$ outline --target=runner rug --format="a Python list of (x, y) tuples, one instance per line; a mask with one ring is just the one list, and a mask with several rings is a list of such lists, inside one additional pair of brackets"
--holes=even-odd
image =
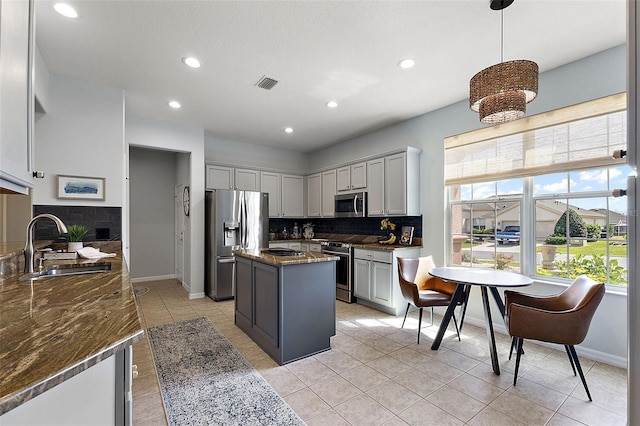
[(266, 381), (231, 344), (206, 317), (151, 328), (147, 330), (155, 362), (169, 425), (305, 425), (296, 414)]

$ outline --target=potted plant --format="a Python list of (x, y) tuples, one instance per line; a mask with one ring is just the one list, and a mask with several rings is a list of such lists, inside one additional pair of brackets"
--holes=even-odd
[(85, 226), (81, 225), (71, 225), (67, 227), (67, 242), (68, 240), (67, 251), (70, 252), (75, 252), (83, 247), (83, 238), (88, 234), (88, 230)]

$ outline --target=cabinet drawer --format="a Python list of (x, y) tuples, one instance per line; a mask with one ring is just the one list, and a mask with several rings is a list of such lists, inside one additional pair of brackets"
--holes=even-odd
[(309, 244), (309, 251), (312, 252), (321, 252), (321, 245), (319, 244)]
[(393, 251), (387, 250), (382, 250), (360, 249), (356, 248), (354, 251), (354, 257), (357, 258), (375, 261), (377, 262), (392, 263), (393, 255)]

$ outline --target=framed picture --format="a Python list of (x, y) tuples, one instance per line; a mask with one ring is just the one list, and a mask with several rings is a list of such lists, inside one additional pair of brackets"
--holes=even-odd
[(57, 175), (57, 199), (75, 199), (98, 200), (105, 200), (105, 178), (89, 177), (75, 176)]
[(412, 244), (414, 229), (414, 227), (410, 226), (404, 226), (401, 228), (400, 243), (402, 245), (406, 245), (410, 246)]

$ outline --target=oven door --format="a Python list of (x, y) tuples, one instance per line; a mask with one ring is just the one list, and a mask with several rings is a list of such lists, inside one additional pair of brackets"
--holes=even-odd
[(351, 256), (347, 253), (336, 252), (327, 250), (323, 250), (322, 253), (340, 257), (336, 264), (336, 299), (350, 303), (352, 302), (351, 267)]

